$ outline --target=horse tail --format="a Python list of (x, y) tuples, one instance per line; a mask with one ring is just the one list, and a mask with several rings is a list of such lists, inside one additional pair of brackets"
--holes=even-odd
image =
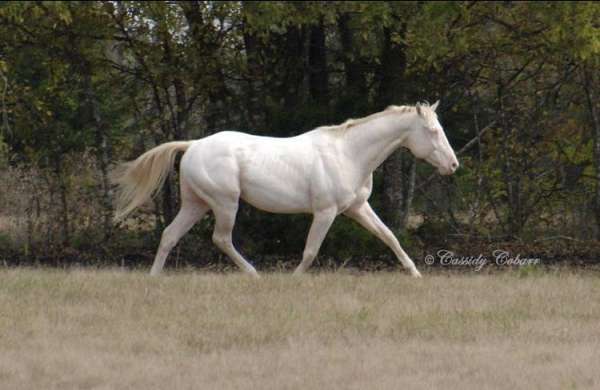
[(117, 185), (116, 196), (116, 206), (114, 218), (115, 222), (123, 219), (131, 212), (155, 195), (164, 183), (173, 165), (177, 153), (181, 151), (185, 152), (189, 147), (193, 141), (176, 141), (162, 144), (146, 152), (133, 161), (120, 164), (110, 172), (109, 177), (110, 182)]

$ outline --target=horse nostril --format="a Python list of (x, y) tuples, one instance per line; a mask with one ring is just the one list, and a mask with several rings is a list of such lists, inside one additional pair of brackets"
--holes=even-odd
[(456, 170), (458, 168), (458, 164), (457, 162), (453, 162), (452, 165), (451, 164), (453, 170)]

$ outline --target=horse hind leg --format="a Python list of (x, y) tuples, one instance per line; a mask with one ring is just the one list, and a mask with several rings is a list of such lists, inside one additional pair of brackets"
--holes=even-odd
[(191, 229), (194, 224), (202, 218), (209, 209), (208, 205), (204, 202), (200, 200), (191, 201), (184, 199), (182, 205), (177, 215), (170, 225), (163, 231), (161, 239), (150, 274), (154, 276), (159, 275), (164, 266), (167, 256), (172, 249), (185, 234)]
[(212, 208), (215, 218), (215, 226), (212, 238), (215, 245), (235, 262), (241, 270), (257, 278), (259, 277), (256, 270), (235, 248), (232, 241), (232, 233), (238, 208), (238, 200), (229, 202)]

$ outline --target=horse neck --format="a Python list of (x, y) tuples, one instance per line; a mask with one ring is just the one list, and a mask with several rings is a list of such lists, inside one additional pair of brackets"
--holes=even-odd
[(351, 127), (345, 135), (346, 149), (346, 153), (356, 161), (365, 175), (370, 174), (380, 165), (397, 149), (402, 145), (413, 123), (413, 118), (411, 113), (401, 113), (395, 114), (391, 113)]

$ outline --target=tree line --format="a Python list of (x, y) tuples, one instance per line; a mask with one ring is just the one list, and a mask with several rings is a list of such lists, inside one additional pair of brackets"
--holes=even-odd
[[(0, 250), (13, 256), (36, 257), (88, 249), (92, 245), (106, 255), (156, 246), (156, 234), (173, 219), (179, 205), (176, 169), (162, 192), (145, 209), (118, 226), (112, 223), (112, 189), (107, 177), (113, 163), (134, 158), (151, 147), (167, 141), (198, 138), (231, 129), (272, 136), (292, 136), (321, 125), (335, 124), (385, 109), (389, 105), (441, 100), (440, 119), (463, 165), (456, 175), (445, 179), (401, 149), (376, 170), (373, 205), (408, 247), (438, 246), (450, 243), (575, 241), (592, 242), (600, 236), (600, 114), (597, 100), (600, 64), (600, 6), (594, 2), (219, 2), (207, 1), (97, 2), (5, 2), (0, 7), (0, 164), (2, 171)], [(308, 226), (306, 216), (268, 216), (244, 205), (239, 215), (238, 244), (251, 254), (300, 254)], [(335, 224), (325, 243), (324, 252), (334, 257), (378, 253), (386, 256), (387, 250), (347, 220)], [(193, 233), (186, 248), (207, 258), (214, 257), (206, 231), (213, 223), (207, 218)]]

